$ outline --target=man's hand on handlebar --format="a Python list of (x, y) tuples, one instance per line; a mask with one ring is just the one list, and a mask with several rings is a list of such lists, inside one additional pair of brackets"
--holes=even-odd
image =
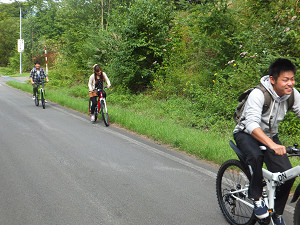
[(282, 155), (286, 154), (286, 147), (282, 145), (279, 145), (275, 143), (271, 146), (270, 145), (270, 149), (272, 149), (275, 153), (275, 154), (279, 155), (283, 156)]

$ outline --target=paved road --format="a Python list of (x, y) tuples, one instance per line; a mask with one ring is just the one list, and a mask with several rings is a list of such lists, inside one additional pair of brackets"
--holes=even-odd
[(215, 175), (217, 168), (208, 164), (176, 152), (112, 126), (106, 128), (101, 121), (91, 125), (87, 116), (61, 107), (51, 102), (47, 104), (45, 110), (35, 106), (30, 95), (4, 85), (4, 78), (0, 78), (0, 225), (36, 225), (59, 224), (82, 225), (86, 224), (125, 225), (185, 225), (217, 225), (227, 224), (218, 207), (215, 194)]

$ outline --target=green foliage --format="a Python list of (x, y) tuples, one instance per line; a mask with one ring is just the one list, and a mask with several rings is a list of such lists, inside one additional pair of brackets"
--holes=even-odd
[[(270, 63), (279, 57), (290, 58), (299, 69), (300, 64), (299, 7), (297, 0), (285, 1), (239, 0), (231, 1), (223, 0), (201, 1), (175, 0), (122, 0), (116, 1), (102, 0), (48, 0), (28, 0), (23, 6), (23, 34), (25, 41), (25, 51), (23, 55), (23, 68), (29, 71), (33, 66), (32, 62), (38, 58), (44, 66), (44, 44), (48, 47), (48, 62), (51, 68), (49, 74), (52, 86), (68, 86), (70, 95), (86, 98), (85, 89), (94, 64), (99, 64), (108, 75), (115, 90), (121, 93), (142, 93), (141, 95), (115, 96), (115, 103), (125, 107), (133, 101), (143, 105), (142, 98), (146, 99), (150, 95), (156, 105), (160, 105), (159, 115), (166, 114), (189, 126), (207, 129), (233, 128), (232, 114), (237, 102), (237, 97), (245, 90), (258, 84), (261, 77), (267, 74)], [(18, 36), (18, 26), (19, 6), (15, 3), (10, 4), (0, 4), (1, 13), (0, 18), (0, 33), (0, 65), (9, 65), (17, 71), (19, 64), (19, 55), (16, 51), (16, 40)], [(283, 123), (280, 132), (284, 134), (299, 135), (289, 127), (297, 127), (296, 118), (289, 115)], [(178, 111), (177, 100), (184, 103), (184, 110)], [(296, 75), (297, 87), (300, 87), (300, 80)]]
[(265, 13), (266, 10), (270, 10), (271, 5), (270, 7), (271, 2), (276, 2), (278, 1), (270, 0), (248, 0), (247, 2), (251, 12), (255, 13), (256, 15), (261, 13)]
[(17, 40), (12, 38), (12, 37), (16, 35), (16, 30), (19, 28), (18, 23), (14, 18), (6, 18), (8, 19), (0, 20), (0, 31), (1, 29), (0, 36), (0, 66), (7, 66), (9, 63), (9, 57), (14, 53), (12, 52), (17, 52)]
[(164, 57), (164, 65), (156, 75), (154, 86), (155, 90), (158, 90), (160, 96), (173, 94), (186, 95), (185, 91), (187, 83), (198, 84), (203, 87), (212, 86), (213, 76), (218, 69), (223, 67), (234, 55), (237, 51), (238, 46), (236, 38), (233, 36), (237, 29), (233, 17), (233, 13), (227, 5), (226, 1), (215, 1), (215, 4), (203, 4), (195, 5), (189, 9), (188, 14), (186, 11), (180, 12), (174, 20), (172, 29), (167, 39), (169, 41), (167, 52)]
[[(289, 111), (287, 115), (285, 118), (281, 123), (279, 127), (279, 132), (283, 134), (285, 134), (291, 136), (299, 136), (300, 134), (300, 123), (299, 119), (294, 113), (290, 112)], [(298, 139), (297, 142), (299, 141)], [(290, 142), (289, 144), (291, 144)]]
[(78, 85), (74, 86), (69, 89), (69, 94), (72, 96), (79, 98), (86, 99), (88, 102), (89, 98), (87, 87), (87, 83), (86, 85)]
[(1, 75), (10, 76), (13, 74), (14, 74), (14, 72), (11, 68), (7, 67), (0, 67), (0, 73)]
[[(20, 12), (19, 3), (15, 2), (11, 4), (1, 4), (0, 2), (0, 13), (1, 11), (0, 18), (0, 66), (6, 66), (10, 64), (10, 63), (9, 59), (15, 54), (13, 53), (17, 53), (17, 40), (20, 36), (19, 31), (20, 16)], [(23, 19), (27, 14), (27, 6), (22, 3), (21, 2), (22, 11)]]
[(171, 18), (171, 12), (170, 1), (151, 0), (149, 1), (137, 0), (130, 8), (123, 26), (119, 28), (120, 37), (117, 41), (117, 51), (114, 52), (112, 60), (112, 65), (115, 71), (115, 75), (114, 79), (117, 84), (123, 84), (133, 91), (140, 91), (145, 89), (154, 78), (154, 73), (156, 68), (155, 64), (161, 64), (163, 55), (167, 45), (166, 36), (169, 31), (169, 26)]

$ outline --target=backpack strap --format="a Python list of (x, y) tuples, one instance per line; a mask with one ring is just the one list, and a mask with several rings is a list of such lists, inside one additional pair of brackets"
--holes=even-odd
[(265, 87), (261, 84), (258, 85), (254, 88), (257, 88), (261, 90), (263, 92), (264, 96), (264, 103), (262, 113), (263, 115), (270, 107), (272, 98), (271, 95)]
[[(256, 88), (257, 88), (261, 90), (263, 92), (265, 101), (264, 102), (263, 109), (262, 113), (265, 113), (269, 108), (270, 107), (272, 98), (270, 93), (267, 90), (262, 84), (260, 84), (255, 87)], [(288, 110), (291, 110), (294, 104), (295, 99), (294, 94), (294, 89), (293, 89), (291, 94), (289, 98), (288, 99)]]
[(291, 94), (289, 98), (288, 99), (288, 110), (291, 110), (294, 104), (295, 99), (294, 94), (294, 89), (293, 89)]

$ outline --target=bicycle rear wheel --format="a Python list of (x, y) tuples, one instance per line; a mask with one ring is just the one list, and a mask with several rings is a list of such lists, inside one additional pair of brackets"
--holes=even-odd
[(104, 122), (106, 126), (109, 126), (109, 118), (107, 109), (105, 101), (102, 100), (100, 104), (101, 106), (101, 112)]
[(228, 160), (221, 166), (218, 172), (217, 176), (216, 187), (216, 191), (218, 202), (222, 212), (229, 223), (233, 225), (252, 225), (256, 223), (256, 218), (253, 212), (253, 205), (252, 200), (248, 198), (248, 189), (249, 185), (250, 175), (248, 171), (239, 160)]
[(43, 90), (41, 90), (41, 101), (43, 109), (45, 109), (45, 100)]

